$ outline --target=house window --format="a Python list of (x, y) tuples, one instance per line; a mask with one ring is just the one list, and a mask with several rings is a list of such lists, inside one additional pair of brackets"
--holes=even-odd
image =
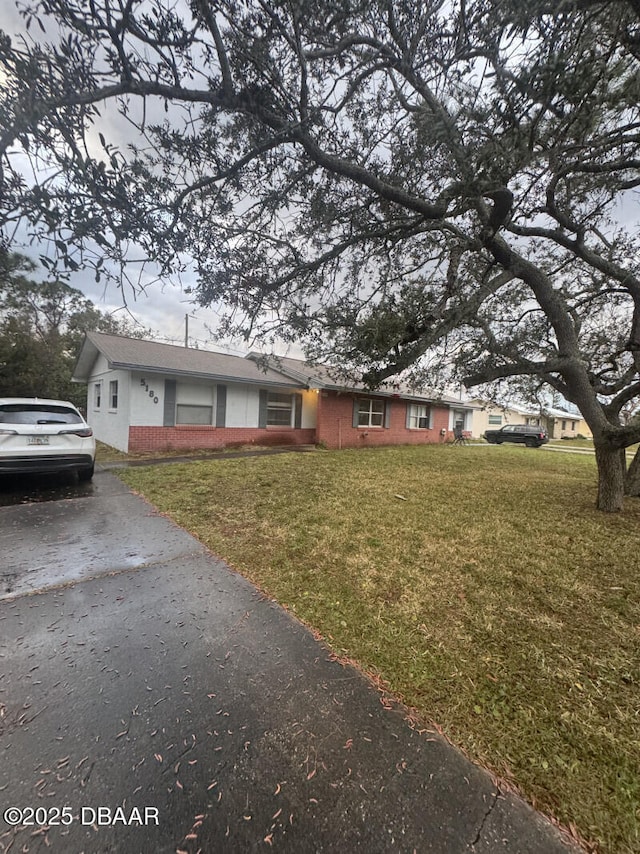
[(567, 429), (567, 422), (566, 420), (562, 420), (562, 428), (561, 428), (563, 431)]
[(407, 425), (409, 429), (429, 429), (429, 409), (426, 405), (414, 404), (409, 405), (408, 421)]
[(493, 414), (495, 415), (489, 415), (488, 418), (488, 424), (490, 425), (494, 425), (501, 426), (502, 424), (502, 415), (497, 415)]
[(118, 406), (118, 380), (113, 380), (115, 381), (110, 381), (109, 388), (109, 394), (110, 410), (117, 410)]
[(193, 425), (208, 426), (212, 425), (213, 406), (204, 405), (183, 404), (177, 404), (176, 409), (176, 425)]
[(188, 383), (178, 382), (176, 388), (175, 425), (212, 426), (215, 400), (213, 387), (207, 383)]
[(357, 422), (357, 427), (382, 427), (384, 419), (384, 401), (380, 400), (368, 399), (358, 401)]
[(291, 394), (269, 392), (267, 396), (266, 425), (269, 426), (288, 427), (292, 425), (293, 411), (294, 408), (293, 403), (294, 399)]
[(540, 421), (539, 417), (527, 417), (525, 422), (527, 425), (534, 426), (539, 426), (540, 422)]
[(101, 402), (102, 382), (98, 382), (94, 384), (94, 409), (99, 410), (101, 407)]
[(576, 421), (572, 421), (571, 424), (571, 429), (574, 433), (576, 430)]
[(462, 430), (466, 429), (466, 412), (463, 410), (453, 410), (452, 421), (453, 429), (457, 429)]

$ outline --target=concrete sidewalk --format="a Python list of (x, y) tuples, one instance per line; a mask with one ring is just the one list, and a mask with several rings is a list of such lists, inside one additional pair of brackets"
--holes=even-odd
[(0, 604), (0, 799), (11, 821), (21, 818), (35, 823), (13, 828), (0, 818), (0, 852), (179, 852), (393, 852), (559, 854), (569, 851), (555, 828), (516, 797), (498, 792), (491, 779), (435, 734), (413, 730), (399, 710), (388, 708), (375, 688), (358, 671), (340, 664), (305, 628), (203, 548), (196, 540), (134, 496), (112, 475), (101, 473), (89, 495), (62, 501), (0, 508), (0, 546), (9, 588)]

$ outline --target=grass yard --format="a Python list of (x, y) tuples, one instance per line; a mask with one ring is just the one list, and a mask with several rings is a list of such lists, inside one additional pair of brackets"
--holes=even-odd
[(629, 499), (623, 514), (605, 515), (595, 511), (595, 460), (589, 455), (558, 454), (513, 447), (425, 447), (296, 454), (140, 468), (120, 472), (120, 477), (322, 635), (337, 653), (351, 657), (381, 680), (426, 722), (434, 722), (468, 755), (520, 789), (529, 800), (578, 832), (602, 853), (640, 853), (640, 500)]
[(594, 446), (593, 440), (589, 438), (572, 438), (570, 439), (550, 439), (549, 442), (551, 445), (555, 445), (569, 449), (574, 448), (584, 449), (585, 448), (593, 450)]

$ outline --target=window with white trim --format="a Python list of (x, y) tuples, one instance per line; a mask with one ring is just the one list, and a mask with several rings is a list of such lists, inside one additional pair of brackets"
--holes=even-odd
[(429, 406), (422, 404), (409, 404), (408, 422), (407, 425), (409, 429), (429, 429), (430, 425), (430, 415)]
[(384, 401), (373, 399), (362, 399), (358, 401), (357, 422), (357, 427), (382, 427), (384, 422)]
[(284, 426), (288, 427), (292, 426), (294, 410), (294, 398), (292, 394), (283, 393), (269, 392), (267, 396), (266, 422), (267, 426)]
[(109, 386), (109, 402), (110, 410), (117, 410), (118, 406), (118, 380), (111, 380)]
[(101, 406), (102, 382), (100, 381), (94, 384), (94, 392), (93, 403), (94, 409), (99, 410)]
[(501, 426), (503, 420), (502, 415), (498, 414), (488, 414), (488, 425), (494, 425)]

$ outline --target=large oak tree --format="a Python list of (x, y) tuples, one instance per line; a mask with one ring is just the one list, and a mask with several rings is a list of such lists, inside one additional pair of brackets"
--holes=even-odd
[[(593, 432), (599, 474), (598, 507), (618, 511), (624, 502), (624, 448), (640, 440), (638, 420), (621, 423), (620, 413), (640, 396), (640, 286), (634, 189), (640, 185), (639, 24), (637, 2), (478, 0), (270, 0), (193, 0), (168, 7), (157, 0), (43, 0), (24, 4), (29, 36), (0, 39), (0, 58), (7, 82), (0, 103), (4, 232), (26, 218), (33, 232), (47, 231), (67, 265), (87, 263), (90, 251), (125, 262), (135, 254), (153, 259), (167, 274), (193, 265), (198, 272), (197, 300), (226, 304), (228, 329), (270, 329), (308, 343), (309, 352), (358, 369), (372, 386), (439, 353), (470, 386), (523, 375), (546, 384), (578, 406)], [(640, 483), (630, 477), (627, 490), (640, 492)]]

